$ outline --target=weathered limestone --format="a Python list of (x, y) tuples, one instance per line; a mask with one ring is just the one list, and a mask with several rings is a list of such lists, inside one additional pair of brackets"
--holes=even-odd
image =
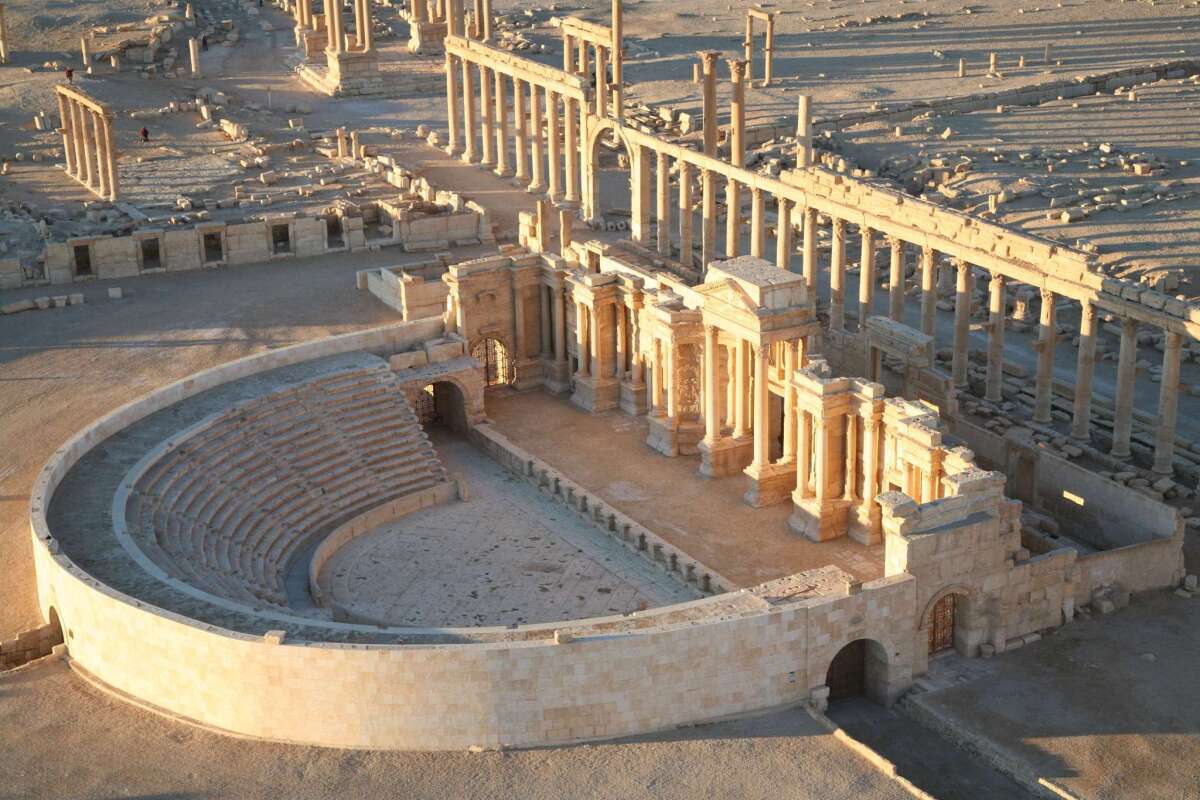
[(801, 94), (799, 98), (796, 137), (797, 142), (796, 165), (798, 169), (808, 168), (813, 165), (813, 147), (812, 124), (810, 95)]
[(1121, 333), (1114, 405), (1114, 428), (1111, 455), (1115, 458), (1124, 459), (1130, 457), (1130, 440), (1133, 406), (1133, 393), (1136, 374), (1137, 346), (1137, 320), (1131, 317), (1127, 317), (1121, 320)]
[[(730, 132), (729, 140), (731, 165), (740, 168), (744, 166), (745, 156), (744, 130), (745, 124), (745, 78), (747, 62), (737, 59), (729, 59), (732, 89)], [(741, 200), (738, 181), (730, 177), (726, 182), (726, 245), (725, 249), (727, 257), (732, 258), (738, 256), (741, 231)]]
[(766, 28), (763, 52), (764, 56), (764, 70), (762, 87), (770, 86), (773, 75), (773, 60), (775, 12), (768, 12), (758, 8), (749, 8), (746, 13), (745, 36), (743, 44), (744, 50), (744, 58), (747, 63), (747, 80), (753, 80), (753, 54), (754, 20), (759, 20), (765, 22)]
[(1051, 292), (1043, 290), (1041, 294), (1041, 304), (1037, 348), (1038, 354), (1035, 393), (1035, 404), (1033, 418), (1034, 422), (1049, 423), (1051, 418), (1052, 385), (1055, 347), (1057, 339), (1056, 314), (1056, 296)]
[(905, 244), (902, 239), (893, 236), (888, 238), (890, 251), (889, 276), (888, 317), (894, 321), (904, 323), (905, 289)]
[(189, 58), (190, 70), (192, 78), (198, 78), (202, 77), (200, 63), (200, 51), (198, 41), (194, 36), (188, 40)]
[(1006, 278), (1002, 275), (993, 273), (989, 282), (989, 331), (985, 399), (995, 402), (1002, 401), (1003, 359), (1006, 307), (1006, 292), (1005, 288)]
[(1173, 465), (1181, 358), (1182, 336), (1174, 332), (1168, 332), (1165, 336), (1158, 409), (1155, 433), (1155, 447), (1153, 471), (1160, 474), (1169, 475), (1173, 474)]
[(670, 197), (670, 174), (668, 157), (666, 153), (658, 152), (656, 163), (656, 205), (657, 227), (657, 247), (659, 254), (666, 258), (670, 258), (671, 254)]
[(971, 294), (971, 267), (966, 261), (958, 260), (956, 264), (956, 275), (954, 321), (954, 332), (952, 366), (952, 376), (954, 387), (965, 387), (968, 383), (967, 368)]
[(1097, 322), (1095, 306), (1086, 300), (1081, 305), (1080, 339), (1077, 357), (1077, 368), (1071, 434), (1072, 438), (1087, 442), (1090, 438), (1091, 398), (1095, 364), (1096, 348)]
[(846, 256), (845, 244), (846, 232), (846, 221), (839, 218), (834, 218), (832, 228), (831, 258), (830, 273), (830, 318), (829, 326), (831, 330), (838, 331), (845, 330), (845, 290)]
[(8, 39), (8, 33), (6, 17), (6, 10), (4, 5), (0, 3), (0, 64), (8, 64), (10, 57)]
[(61, 121), (59, 132), (63, 137), (67, 173), (102, 198), (114, 202), (119, 198), (119, 183), (115, 142), (112, 132), (114, 115), (107, 107), (74, 87), (59, 84), (56, 89)]

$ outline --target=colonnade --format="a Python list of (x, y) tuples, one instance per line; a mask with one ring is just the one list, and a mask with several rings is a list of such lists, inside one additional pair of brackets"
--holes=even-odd
[(115, 203), (119, 196), (119, 182), (117, 170), (117, 152), (113, 129), (114, 115), (104, 105), (74, 88), (60, 84), (56, 89), (61, 121), (60, 132), (63, 138), (66, 172), (100, 197)]
[[(327, 50), (335, 54), (352, 53), (369, 53), (374, 51), (370, 0), (354, 0), (355, 33), (352, 45), (349, 36), (345, 29), (342, 13), (342, 0), (324, 0), (325, 25), (328, 38)], [(300, 0), (301, 5), (309, 4), (312, 0)], [(311, 19), (311, 5), (306, 13)]]
[[(621, 117), (621, 101), (620, 80), (622, 56), (615, 29), (573, 18), (567, 18), (559, 21), (562, 34), (564, 72), (582, 77), (590, 82), (593, 73), (595, 77), (593, 96), (594, 107), (593, 112), (597, 117)], [(620, 14), (619, 1), (614, 3), (614, 13)], [(609, 78), (610, 74), (614, 77), (610, 85)]]

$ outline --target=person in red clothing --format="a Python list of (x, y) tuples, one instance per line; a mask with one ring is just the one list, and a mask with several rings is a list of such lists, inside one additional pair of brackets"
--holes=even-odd
[(143, 143), (148, 143), (149, 139), (149, 132), (147, 128), (143, 126), (139, 132), (139, 141)]

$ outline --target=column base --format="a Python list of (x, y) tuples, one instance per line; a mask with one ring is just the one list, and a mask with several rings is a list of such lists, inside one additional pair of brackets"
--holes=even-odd
[(620, 381), (620, 393), (619, 406), (622, 411), (630, 415), (637, 416), (645, 414), (648, 408), (647, 393), (647, 386), (643, 383), (636, 383), (629, 381)]
[(538, 195), (546, 194), (547, 188), (545, 184), (539, 184), (531, 183), (526, 187), (526, 191), (531, 194)]
[(543, 360), (542, 365), (543, 385), (546, 390), (555, 394), (565, 394), (571, 390), (571, 376), (569, 370), (569, 361)]
[(461, 150), (461, 146), (457, 144), (449, 144), (441, 149), (449, 156), (453, 157), (458, 156)]
[(620, 389), (617, 380), (613, 378), (599, 378), (589, 375), (584, 377), (576, 376), (574, 383), (574, 391), (570, 399), (571, 403), (592, 413), (597, 413), (614, 409), (618, 406)]
[(701, 441), (698, 446), (701, 458), (700, 474), (706, 477), (713, 478), (728, 476), (743, 472), (752, 459), (753, 439), (747, 436), (740, 439), (726, 436), (722, 437), (711, 443)]
[(507, 167), (503, 167), (497, 166), (494, 170), (494, 174), (502, 178), (508, 178), (513, 176), (513, 172), (511, 168)]
[(754, 507), (763, 507), (777, 504), (786, 501), (790, 496), (796, 485), (796, 466), (794, 462), (757, 465), (752, 464), (743, 471), (749, 482), (749, 487), (744, 496), (745, 502)]
[(539, 387), (544, 383), (542, 362), (537, 359), (523, 359), (514, 365), (516, 369), (517, 379), (513, 387), (522, 391)]
[(469, 150), (465, 150), (459, 157), (462, 162), (469, 164), (476, 163), (478, 159), (478, 154)]
[(521, 188), (527, 186), (529, 179), (529, 175), (524, 175), (518, 172), (513, 177), (511, 181), (512, 185)]
[(860, 503), (849, 516), (849, 527), (848, 534), (851, 539), (863, 545), (872, 545), (880, 543), (882, 539), (881, 515), (879, 507), (875, 502)]
[(703, 435), (703, 424), (697, 421), (683, 421), (660, 414), (649, 416), (649, 430), (646, 444), (658, 452), (669, 457), (696, 454)]
[(479, 165), (482, 168), (491, 170), (496, 166), (496, 162), (494, 158), (490, 159), (484, 158), (480, 160)]
[(815, 542), (827, 541), (844, 535), (848, 532), (846, 523), (848, 502), (840, 500), (827, 500), (820, 502), (813, 498), (798, 498), (796, 489), (791, 495), (795, 507), (789, 518), (789, 528)]

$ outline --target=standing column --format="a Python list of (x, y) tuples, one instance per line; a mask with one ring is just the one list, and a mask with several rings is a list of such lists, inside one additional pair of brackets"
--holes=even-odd
[(457, 58), (449, 53), (445, 53), (445, 60), (447, 101), (448, 127), (448, 141), (445, 151), (448, 155), (454, 156), (458, 154), (462, 146), (460, 136), (460, 118), (459, 99)]
[(800, 95), (798, 103), (798, 115), (796, 136), (797, 142), (796, 164), (797, 168), (807, 168), (812, 166), (813, 158), (811, 115), (811, 104), (809, 95)]
[(875, 284), (875, 232), (864, 224), (860, 229), (861, 241), (859, 287), (859, 331), (864, 330), (866, 321), (873, 313), (873, 299)]
[(733, 258), (737, 256), (739, 251), (741, 204), (739, 190), (739, 184), (732, 178), (726, 178), (726, 238), (725, 251), (728, 258)]
[(612, 37), (611, 57), (612, 61), (613, 93), (613, 99), (615, 108), (613, 116), (619, 120), (623, 119), (623, 29), (621, 0), (612, 0), (612, 17), (611, 21)]
[(607, 115), (607, 101), (608, 85), (606, 49), (602, 47), (596, 47), (596, 81), (595, 102), (596, 116), (603, 118)]
[(783, 196), (776, 197), (777, 211), (776, 242), (776, 265), (783, 270), (790, 270), (791, 251), (793, 246), (792, 239), (791, 202)]
[(649, 246), (650, 198), (650, 150), (642, 145), (634, 145), (632, 171), (631, 234), (633, 239), (642, 245)]
[(889, 318), (900, 323), (904, 323), (905, 283), (905, 275), (904, 264), (905, 248), (904, 241), (897, 237), (889, 237), (890, 253), (889, 286)]
[(346, 49), (344, 27), (342, 17), (342, 0), (330, 0), (326, 8), (332, 10), (330, 15), (327, 19), (327, 34), (335, 53), (343, 53)]
[[(72, 119), (68, 109), (68, 98), (62, 94), (57, 94), (57, 100), (60, 114), (61, 126), (61, 134), (63, 139), (64, 155), (67, 173), (74, 177), (77, 170), (77, 163), (73, 146), (74, 131)], [(0, 15), (4, 8), (0, 5)]]
[(515, 181), (520, 185), (524, 185), (529, 181), (528, 166), (528, 123), (525, 106), (525, 87), (524, 82), (514, 76), (512, 80), (513, 106), (515, 121)]
[(106, 116), (103, 121), (102, 131), (104, 136), (105, 148), (105, 154), (107, 161), (107, 168), (110, 178), (110, 190), (108, 198), (110, 202), (116, 202), (120, 197), (119, 176), (117, 165), (117, 151), (113, 134), (113, 116)]
[(466, 59), (462, 59), (464, 122), (464, 136), (465, 146), (462, 158), (463, 162), (474, 163), (478, 157), (476, 145), (477, 131), (477, 126), (475, 102), (474, 65)]
[(86, 186), (93, 188), (97, 182), (98, 173), (95, 161), (95, 146), (92, 133), (92, 124), (90, 118), (92, 111), (81, 104), (77, 104), (77, 128), (81, 133), (84, 169), (82, 179)]
[(497, 154), (495, 173), (501, 177), (508, 177), (512, 175), (509, 159), (510, 141), (510, 132), (506, 92), (506, 77), (499, 70), (494, 71), (495, 81), (496, 138), (496, 146)]
[(679, 160), (678, 166), (679, 239), (680, 243), (679, 261), (689, 268), (693, 266), (693, 227), (691, 166), (687, 161)]
[(540, 354), (543, 359), (550, 359), (553, 355), (553, 326), (551, 318), (551, 302), (548, 287), (539, 283), (538, 288), (539, 295), (540, 329)]
[(715, 443), (719, 435), (718, 385), (717, 374), (718, 328), (713, 325), (705, 325), (704, 378), (704, 396), (705, 442), (711, 446)]
[(736, 426), (736, 411), (737, 365), (736, 348), (739, 344), (732, 346), (727, 346), (723, 348), (726, 356), (724, 389), (725, 398), (723, 418), (723, 423), (732, 433)]
[(754, 433), (752, 467), (760, 470), (769, 463), (769, 455), (770, 437), (768, 375), (770, 345), (761, 342), (754, 348), (755, 362), (753, 385), (754, 407), (753, 434)]
[(493, 16), (491, 0), (483, 0), (482, 5), (483, 12), (482, 17), (482, 37), (484, 41), (493, 41)]
[(614, 376), (623, 382), (626, 377), (626, 367), (630, 345), (626, 332), (626, 316), (627, 310), (623, 301), (618, 301), (615, 305), (616, 349)]
[(790, 462), (795, 458), (795, 453), (797, 433), (797, 422), (796, 411), (797, 393), (793, 380), (793, 376), (798, 366), (798, 357), (799, 343), (797, 339), (785, 343), (786, 352), (785, 365), (784, 425), (782, 459), (785, 463)]
[(1074, 391), (1074, 401), (1071, 434), (1072, 438), (1083, 441), (1090, 441), (1090, 431), (1091, 399), (1095, 362), (1097, 323), (1095, 306), (1087, 299), (1081, 301), (1080, 337), (1077, 358), (1077, 372)]
[(751, 253), (754, 257), (763, 258), (765, 250), (765, 224), (764, 220), (765, 210), (765, 201), (762, 190), (754, 186), (751, 190), (752, 203), (751, 224)]
[(492, 99), (492, 70), (481, 65), (479, 69), (480, 89), (480, 103), (483, 115), (483, 130), (482, 159), (479, 165), (485, 168), (493, 167), (496, 163), (495, 148), (495, 111)]
[(1052, 387), (1055, 347), (1057, 341), (1056, 318), (1056, 297), (1053, 292), (1043, 289), (1041, 293), (1041, 305), (1039, 321), (1038, 356), (1033, 421), (1047, 423), (1051, 422), (1052, 396)]
[(573, 99), (566, 99), (565, 139), (566, 173), (566, 194), (564, 199), (568, 203), (576, 204), (580, 202), (580, 163), (581, 151), (578, 126), (580, 101)]
[[(563, 71), (569, 74), (574, 73), (574, 37), (569, 34), (564, 34), (563, 39)], [(581, 47), (586, 47), (585, 43), (581, 42)]]
[(0, 3), (0, 64), (5, 64), (9, 63), (8, 34), (7, 25), (4, 6)]
[(711, 170), (703, 169), (701, 173), (702, 195), (702, 270), (707, 271), (709, 265), (715, 259), (716, 221), (715, 178)]
[(580, 40), (577, 47), (577, 69), (576, 74), (586, 77), (589, 77), (589, 43), (585, 40)]
[(103, 123), (102, 115), (98, 112), (92, 112), (91, 117), (94, 143), (96, 168), (99, 194), (107, 198), (110, 192), (110, 182), (111, 178), (108, 172), (108, 161), (104, 146)]
[(585, 378), (589, 376), (589, 327), (588, 323), (589, 319), (588, 309), (585, 303), (580, 302), (576, 304), (577, 349), (578, 361), (576, 376), (580, 378)]
[(957, 272), (952, 369), (953, 386), (964, 387), (968, 385), (967, 367), (970, 306), (970, 265), (961, 259), (957, 261)]
[(878, 430), (879, 422), (872, 412), (862, 418), (863, 424), (862, 458), (863, 466), (863, 490), (862, 501), (870, 507), (879, 493), (879, 441)]
[(199, 43), (195, 37), (189, 39), (188, 44), (191, 77), (198, 78), (201, 76)]
[(858, 445), (857, 440), (857, 418), (855, 414), (847, 413), (844, 417), (844, 449), (845, 463), (843, 473), (843, 498), (850, 500), (856, 499)]
[(566, 332), (565, 287), (551, 288), (553, 294), (554, 338), (554, 355), (556, 363), (565, 365), (567, 361), (566, 342)]
[(935, 336), (936, 305), (937, 299), (936, 286), (935, 251), (927, 246), (922, 249), (921, 262), (921, 287), (922, 291), (921, 304), (921, 330), (925, 335)]
[(1165, 335), (1156, 432), (1153, 471), (1160, 474), (1173, 475), (1173, 468), (1182, 340), (1181, 334), (1169, 330)]
[(845, 235), (846, 221), (837, 218), (833, 219), (830, 285), (831, 300), (830, 305), (830, 330), (844, 330), (844, 317)]
[[(736, 167), (744, 167), (745, 81), (746, 61), (738, 59), (729, 59), (732, 89), (730, 131), (730, 164)], [(738, 182), (730, 178), (726, 185), (727, 224), (726, 229), (726, 252), (729, 257), (736, 257), (739, 251), (741, 202)]]
[(1003, 359), (1006, 304), (1006, 279), (1002, 274), (993, 272), (989, 284), (989, 334), (987, 360), (987, 369), (985, 399), (999, 403), (1002, 399)]
[(799, 435), (797, 477), (797, 488), (801, 498), (807, 497), (811, 491), (812, 457), (813, 436), (811, 415), (806, 411), (800, 410), (799, 415)]
[(373, 51), (373, 38), (372, 17), (370, 7), (370, 0), (358, 0), (361, 4), (361, 14), (362, 26), (358, 32), (360, 46), (363, 52), (369, 53)]
[(813, 457), (815, 462), (813, 493), (818, 504), (823, 505), (828, 496), (828, 432), (821, 412), (812, 414)]
[(763, 87), (771, 86), (773, 78), (774, 25), (775, 21), (774, 12), (768, 17), (764, 45), (764, 74)]
[[(363, 11), (363, 0), (353, 0), (353, 7), (355, 31), (355, 36), (357, 49), (362, 49), (364, 32)], [(341, 0), (336, 1), (341, 2)]]
[(657, 240), (658, 253), (665, 258), (670, 258), (671, 252), (670, 207), (669, 203), (670, 191), (670, 179), (668, 155), (659, 150), (656, 154), (656, 190)]
[(748, 373), (749, 369), (748, 358), (748, 345), (744, 340), (738, 339), (735, 345), (735, 354), (734, 397), (735, 419), (733, 434), (734, 438), (744, 438), (749, 432), (748, 407), (747, 409)]
[(561, 169), (562, 163), (559, 112), (560, 97), (557, 93), (546, 91), (546, 107), (548, 122), (547, 129), (549, 161), (549, 194), (556, 202), (562, 197), (561, 177)]
[(533, 129), (532, 168), (532, 182), (527, 189), (530, 193), (540, 194), (546, 192), (543, 122), (539, 97), (541, 90), (537, 84), (529, 83), (530, 95), (531, 122)]
[(1138, 323), (1136, 319), (1128, 317), (1122, 319), (1116, 390), (1114, 401), (1114, 422), (1113, 443), (1110, 455), (1116, 458), (1124, 459), (1130, 456), (1130, 438), (1133, 408), (1133, 397), (1136, 374), (1137, 346), (1137, 333)]
[(815, 303), (817, 296), (816, 292), (817, 282), (817, 250), (816, 246), (817, 210), (810, 205), (805, 207), (803, 213), (803, 236), (802, 271), (809, 298)]
[(717, 122), (716, 88), (717, 74), (717, 60), (720, 54), (716, 52), (707, 51), (699, 54), (702, 60), (703, 86), (703, 151), (705, 155), (716, 156), (718, 135)]

